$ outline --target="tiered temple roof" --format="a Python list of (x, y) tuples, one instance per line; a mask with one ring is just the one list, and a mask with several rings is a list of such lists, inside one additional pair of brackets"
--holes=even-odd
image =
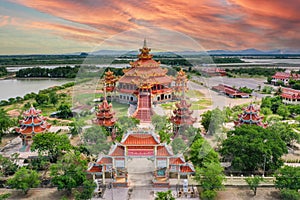
[(178, 126), (185, 125), (193, 125), (191, 124), (195, 123), (196, 119), (191, 116), (193, 112), (189, 109), (191, 105), (192, 104), (188, 104), (186, 100), (182, 99), (180, 102), (175, 104), (176, 105), (176, 109), (173, 111), (174, 117), (173, 115), (170, 119), (173, 124)]
[(105, 75), (104, 79), (106, 90), (107, 92), (111, 92), (114, 91), (116, 83), (118, 79), (114, 74), (114, 72), (113, 72), (109, 70), (105, 72)]
[(107, 101), (106, 97), (105, 97), (102, 103), (98, 105), (98, 111), (96, 113), (96, 117), (97, 117), (94, 121), (94, 123), (99, 125), (102, 126), (106, 127), (110, 127), (114, 126), (115, 122), (116, 122), (116, 118), (114, 117), (115, 113), (115, 112), (112, 111), (112, 104), (109, 104)]
[(144, 85), (148, 85), (150, 86), (156, 84), (170, 84), (173, 80), (170, 76), (166, 75), (168, 70), (166, 69), (162, 69), (160, 66), (160, 62), (158, 62), (152, 59), (153, 55), (152, 55), (148, 53), (152, 50), (146, 46), (146, 41), (144, 41), (144, 45), (142, 49), (140, 49), (140, 53), (141, 52), (138, 56), (138, 60), (134, 61), (135, 62), (130, 62), (131, 68), (123, 70), (124, 71), (124, 75), (120, 78), (118, 82), (121, 83), (127, 83), (132, 84), (130, 83), (137, 85), (137, 87), (141, 87)]
[(181, 69), (178, 73), (177, 71), (177, 75), (175, 81), (175, 86), (174, 88), (175, 92), (183, 92), (183, 88), (185, 92), (187, 89), (187, 82), (188, 80), (186, 75), (184, 71)]
[(259, 116), (259, 109), (256, 109), (253, 104), (250, 104), (248, 107), (243, 109), (244, 110), (243, 113), (238, 115), (239, 118), (238, 121), (234, 121), (235, 126), (239, 126), (245, 124), (261, 126), (261, 127), (265, 128), (267, 127), (267, 123), (263, 123), (262, 120), (263, 120), (263, 116)]
[(36, 110), (32, 105), (29, 110), (23, 113), (24, 119), (19, 121), (20, 125), (20, 127), (15, 129), (17, 131), (16, 132), (20, 133), (24, 144), (25, 140), (31, 140), (32, 136), (39, 133), (42, 133), (48, 130), (51, 126), (51, 124), (47, 123), (46, 118), (40, 115), (41, 113), (41, 111), (40, 110)]

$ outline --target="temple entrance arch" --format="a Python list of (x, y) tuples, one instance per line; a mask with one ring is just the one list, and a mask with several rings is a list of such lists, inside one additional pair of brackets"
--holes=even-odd
[(129, 183), (131, 187), (144, 187), (142, 186), (152, 187), (153, 173), (154, 169), (155, 171), (154, 161), (155, 160), (151, 159), (144, 157), (145, 158), (137, 157), (129, 157), (127, 163), (128, 177)]

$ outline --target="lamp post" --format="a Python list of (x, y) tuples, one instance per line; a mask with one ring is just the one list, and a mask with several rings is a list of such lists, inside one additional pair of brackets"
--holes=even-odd
[(266, 159), (266, 155), (265, 154), (263, 155), (264, 159), (263, 172), (263, 178), (265, 174), (265, 169)]

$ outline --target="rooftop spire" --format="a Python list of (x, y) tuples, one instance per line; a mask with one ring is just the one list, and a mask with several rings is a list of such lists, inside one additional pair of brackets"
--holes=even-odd
[(147, 48), (146, 38), (144, 38), (144, 41), (143, 48)]

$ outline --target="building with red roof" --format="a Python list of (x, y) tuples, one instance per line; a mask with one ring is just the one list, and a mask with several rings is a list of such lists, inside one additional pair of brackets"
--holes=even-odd
[(90, 163), (87, 172), (93, 175), (94, 179), (98, 177), (102, 178), (103, 182), (105, 182), (105, 172), (113, 171), (114, 177), (114, 187), (128, 187), (127, 170), (127, 165), (128, 159), (142, 157), (154, 159), (155, 170), (154, 173), (153, 183), (155, 187), (169, 187), (169, 172), (177, 174), (178, 178), (182, 175), (186, 175), (193, 174), (195, 171), (191, 163), (187, 163), (184, 159), (182, 155), (174, 155), (171, 148), (165, 143), (161, 143), (159, 137), (153, 130), (147, 129), (138, 129), (129, 131), (125, 134), (120, 143), (116, 142), (111, 148), (107, 156), (101, 157), (94, 163)]
[(173, 114), (175, 115), (171, 116), (170, 120), (173, 125), (173, 129), (174, 135), (175, 136), (179, 133), (180, 129), (183, 131), (189, 126), (193, 125), (196, 121), (197, 119), (192, 117), (192, 115), (193, 111), (190, 110), (191, 104), (187, 103), (188, 102), (184, 99), (183, 98), (180, 102), (175, 104), (176, 108), (173, 112)]
[(46, 120), (48, 119), (42, 116), (41, 115), (41, 111), (39, 110), (37, 110), (31, 105), (30, 109), (26, 111), (23, 113), (24, 119), (19, 121), (20, 125), (20, 127), (15, 129), (18, 134), (19, 132), (21, 139), (22, 137), (22, 144), (27, 146), (32, 139), (32, 137), (36, 134), (43, 133), (48, 130), (51, 126)]
[(112, 139), (114, 140), (116, 136), (115, 123), (116, 123), (115, 112), (112, 111), (112, 105), (111, 103), (109, 104), (106, 98), (106, 88), (104, 88), (104, 99), (101, 104), (98, 105), (96, 113), (96, 119), (93, 120), (93, 123), (101, 126), (105, 127), (107, 131), (111, 134)]
[(239, 91), (239, 90), (227, 85), (222, 84), (218, 84), (220, 85), (214, 86), (213, 85), (212, 90), (214, 90), (218, 92), (222, 93), (232, 98), (249, 98), (250, 95), (246, 93)]
[(277, 85), (279, 81), (282, 81), (284, 85), (289, 85), (289, 82), (291, 79), (296, 80), (300, 80), (300, 74), (292, 73), (288, 71), (284, 72), (276, 72), (272, 77), (271, 83), (275, 85)]
[(290, 89), (292, 88), (286, 88), (282, 87), (281, 90), (281, 95), (283, 103), (290, 104), (300, 104), (300, 90)]
[(153, 114), (152, 107), (152, 103), (163, 102), (168, 101), (172, 99), (172, 95), (173, 89), (171, 85), (173, 78), (167, 75), (168, 70), (160, 67), (160, 62), (158, 62), (153, 59), (153, 55), (148, 53), (152, 50), (147, 47), (145, 39), (143, 49), (140, 49), (140, 53), (138, 56), (138, 60), (130, 63), (130, 69), (124, 69), (124, 74), (118, 81), (118, 86), (117, 90), (119, 94), (119, 101), (125, 103), (133, 102), (137, 102), (137, 110), (133, 113), (133, 117), (140, 119), (141, 122), (151, 122), (151, 115)]
[(253, 125), (262, 126), (260, 127), (266, 128), (268, 124), (262, 122), (263, 118), (263, 116), (259, 116), (259, 109), (256, 109), (253, 104), (250, 104), (248, 107), (243, 109), (243, 113), (238, 115), (239, 119), (236, 121), (234, 121), (235, 126), (239, 126), (244, 124)]

